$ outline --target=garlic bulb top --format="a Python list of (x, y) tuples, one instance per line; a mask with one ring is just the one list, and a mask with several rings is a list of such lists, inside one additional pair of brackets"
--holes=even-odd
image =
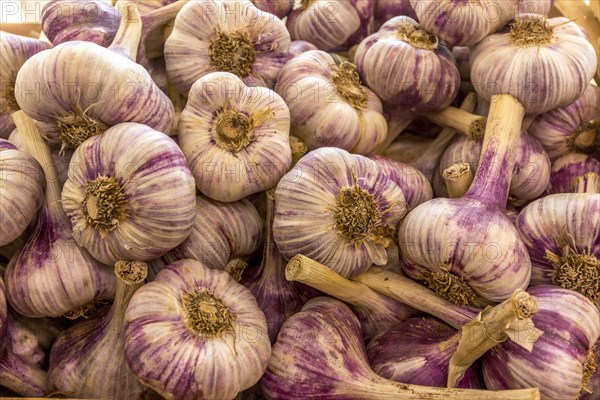
[(249, 290), (236, 282), (225, 272), (205, 267), (202, 263), (192, 260), (182, 260), (168, 266), (158, 273), (154, 281), (145, 285), (134, 294), (125, 314), (125, 356), (130, 369), (142, 383), (154, 390), (164, 397), (183, 400), (203, 398), (214, 399), (232, 399), (240, 392), (256, 384), (266, 369), (271, 352), (265, 317)]
[(313, 151), (304, 156), (289, 173), (284, 176), (277, 186), (275, 194), (276, 206), (273, 230), (277, 247), (283, 256), (289, 259), (297, 254), (301, 254), (332, 267), (334, 271), (345, 277), (353, 276), (365, 271), (373, 264), (384, 265), (387, 261), (386, 247), (392, 242), (399, 222), (407, 212), (407, 205), (403, 192), (392, 179), (386, 176), (374, 162), (363, 156), (350, 154), (344, 150), (325, 147)]
[(548, 194), (565, 193), (577, 193), (576, 182), (578, 178), (590, 173), (594, 173), (600, 175), (600, 161), (586, 154), (574, 153), (569, 153), (553, 161), (550, 178), (550, 182), (547, 191)]
[(199, 0), (188, 2), (177, 15), (172, 33), (165, 44), (165, 56), (167, 63), (167, 73), (174, 86), (182, 93), (187, 93), (198, 79), (211, 72), (221, 71), (235, 74), (250, 86), (260, 86), (273, 87), (279, 72), (287, 60), (287, 54), (291, 39), (283, 22), (273, 15), (260, 10), (248, 0)]
[(195, 178), (198, 189), (207, 196), (215, 200), (229, 202), (239, 200), (249, 195), (273, 188), (291, 166), (292, 156), (289, 141), (290, 120), (288, 107), (282, 98), (274, 92), (264, 87), (250, 87), (234, 74), (223, 72), (215, 72), (204, 76), (195, 83), (190, 91), (187, 105), (181, 116), (179, 124), (179, 137), (180, 145)]
[(101, 135), (93, 137), (83, 143), (74, 153), (69, 170), (69, 178), (62, 190), (62, 206), (72, 225), (73, 236), (80, 246), (85, 248), (98, 260), (109, 266), (119, 260), (149, 260), (162, 255), (184, 241), (190, 233), (195, 216), (195, 185), (183, 154), (177, 145), (171, 138), (144, 125), (132, 123), (123, 123), (114, 126)]
[(257, 8), (275, 15), (279, 18), (283, 18), (287, 16), (292, 9), (293, 9), (295, 0), (252, 0), (253, 3)]
[(554, 109), (538, 116), (529, 129), (530, 134), (536, 137), (544, 147), (553, 161), (567, 153), (576, 152), (588, 153), (600, 155), (600, 87), (590, 84), (578, 99), (565, 107)]
[(361, 84), (355, 66), (348, 62), (337, 63), (333, 56), (323, 51), (318, 50), (305, 52), (288, 62), (280, 72), (275, 89), (283, 98), (289, 106), (292, 126), (292, 134), (298, 137), (312, 150), (321, 147), (337, 147), (358, 154), (368, 154), (375, 150), (385, 139), (387, 132), (387, 124), (384, 117), (381, 102), (375, 93)]
[(292, 11), (288, 16), (287, 27), (293, 40), (305, 40), (314, 44), (321, 50), (330, 52), (343, 50), (347, 50), (373, 32), (374, 28), (374, 22), (375, 0), (302, 0), (300, 6)]
[(140, 65), (134, 62), (141, 33), (141, 20), (136, 7), (128, 6), (125, 10), (116, 36), (108, 49), (91, 42), (74, 41), (61, 44), (50, 50), (38, 53), (24, 64), (17, 76), (17, 101), (25, 113), (36, 121), (46, 135), (54, 140), (60, 139), (64, 147), (74, 149), (89, 137), (103, 133), (110, 127), (122, 122), (133, 122), (142, 123), (167, 134), (172, 126), (173, 106), (168, 97), (155, 85), (147, 71)]
[(18, 150), (10, 142), (0, 138), (0, 246), (8, 244), (21, 235), (36, 215), (43, 202), (46, 182), (41, 167), (35, 158), (24, 152)]
[(48, 43), (39, 40), (0, 31), (0, 53), (2, 56), (0, 59), (0, 138), (7, 138), (15, 126), (11, 118), (11, 114), (20, 109), (16, 96), (17, 85), (16, 80), (18, 71), (27, 60), (35, 54), (51, 47)]
[(542, 15), (534, 14), (520, 14), (511, 25), (508, 34), (500, 33), (490, 35), (480, 42), (471, 53), (471, 78), (477, 93), (485, 99), (490, 100), (493, 95), (505, 93), (513, 96), (525, 107), (526, 114), (539, 114), (555, 108), (569, 105), (581, 96), (595, 73), (598, 60), (592, 45), (586, 39), (581, 29), (574, 22), (562, 17), (549, 19)]

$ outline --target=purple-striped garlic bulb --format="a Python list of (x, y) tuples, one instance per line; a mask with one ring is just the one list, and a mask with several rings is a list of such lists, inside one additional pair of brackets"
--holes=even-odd
[(194, 400), (200, 398), (223, 399), (234, 398), (238, 393), (255, 385), (266, 370), (271, 352), (266, 320), (251, 292), (231, 278), (226, 272), (208, 268), (200, 262), (193, 260), (181, 260), (166, 267), (158, 273), (155, 279), (138, 290), (133, 296), (125, 314), (125, 358), (130, 369), (142, 383), (167, 398), (183, 400)]
[(564, 17), (550, 18), (537, 14), (519, 14), (511, 25), (508, 33), (499, 33), (490, 35), (481, 41), (471, 52), (471, 79), (478, 94), (488, 101), (496, 94), (509, 94), (516, 98), (524, 107), (527, 114), (540, 114), (555, 108), (567, 106), (579, 98), (584, 92), (595, 73), (598, 61), (593, 48), (578, 25)]
[[(511, 203), (521, 205), (542, 195), (546, 189), (550, 180), (551, 164), (548, 156), (539, 142), (522, 130), (514, 149), (516, 156), (509, 192), (509, 199)], [(448, 197), (448, 192), (442, 176), (445, 169), (457, 163), (465, 163), (469, 164), (473, 172), (477, 171), (483, 142), (479, 140), (472, 140), (462, 135), (458, 135), (448, 147), (440, 159), (434, 178), (434, 188), (437, 196)]]
[(45, 202), (39, 214), (35, 228), (17, 255), (13, 257), (5, 272), (8, 299), (13, 309), (23, 315), (30, 317), (56, 317), (66, 314), (72, 318), (84, 315), (92, 303), (113, 298), (115, 290), (115, 281), (109, 269), (97, 262), (86, 250), (79, 247), (72, 236), (70, 223), (61, 206), (60, 189), (48, 146), (31, 119), (25, 115), (23, 111), (18, 111), (13, 117), (28, 151), (42, 167), (46, 178)]
[(418, 21), (418, 18), (409, 0), (376, 0), (375, 9), (375, 29), (378, 30), (384, 23), (393, 18), (399, 16), (406, 16)]
[(195, 186), (193, 176), (187, 167), (184, 155), (175, 142), (167, 136), (144, 125), (133, 123), (123, 123), (114, 126), (101, 135), (92, 137), (79, 146), (72, 157), (69, 169), (69, 178), (63, 187), (61, 205), (71, 222), (74, 239), (95, 258), (106, 265), (114, 264), (119, 260), (150, 260), (158, 257), (182, 243), (190, 234), (196, 213)]
[(6, 245), (19, 237), (35, 217), (44, 200), (44, 191), (46, 183), (40, 164), (31, 155), (19, 150), (6, 140), (0, 138), (0, 246)]
[(552, 161), (566, 154), (575, 152), (595, 154), (600, 157), (600, 87), (590, 84), (576, 101), (564, 107), (554, 109), (538, 116), (529, 129), (529, 133), (536, 137), (544, 147)]
[(380, 30), (362, 41), (356, 51), (355, 60), (360, 75), (364, 83), (378, 95), (391, 112), (387, 137), (380, 149), (385, 149), (398, 135), (405, 128), (419, 115), (443, 109), (450, 105), (458, 93), (460, 85), (460, 76), (453, 56), (443, 42), (434, 34), (427, 31), (414, 20), (408, 17), (395, 17), (384, 24)]
[(550, 181), (547, 191), (548, 194), (565, 193), (573, 193), (577, 191), (577, 178), (585, 176), (587, 174), (594, 173), (600, 176), (600, 161), (588, 155), (579, 153), (569, 153), (555, 160), (552, 164), (552, 168), (550, 177)]
[(321, 50), (332, 52), (346, 50), (357, 44), (374, 31), (374, 22), (375, 0), (301, 0), (300, 6), (291, 11), (287, 20), (287, 27), (293, 40), (305, 40), (314, 44)]
[(304, 156), (289, 173), (284, 176), (277, 186), (275, 194), (276, 205), (273, 229), (277, 248), (287, 260), (298, 254), (303, 254), (319, 262), (332, 266), (335, 272), (345, 277), (356, 275), (368, 269), (372, 264), (383, 265), (387, 263), (386, 249), (394, 239), (398, 224), (407, 212), (407, 203), (402, 189), (371, 160), (361, 155), (353, 155), (341, 149), (325, 147), (313, 151)]
[(528, 289), (529, 293), (538, 300), (538, 313), (531, 318), (535, 328), (526, 326), (520, 334), (527, 340), (532, 340), (539, 335), (536, 330), (542, 333), (533, 344), (533, 349), (529, 351), (511, 341), (507, 341), (495, 347), (483, 357), (483, 370), (486, 386), (492, 390), (499, 390), (538, 387), (542, 400), (575, 399), (586, 393), (585, 389), (590, 383), (590, 379), (594, 374), (595, 365), (592, 361), (594, 356), (594, 346), (600, 336), (600, 314), (596, 306), (582, 295), (572, 291), (548, 285), (540, 285)]
[(248, 0), (198, 0), (187, 3), (176, 17), (173, 31), (165, 44), (165, 54), (168, 76), (173, 85), (182, 93), (187, 93), (198, 79), (212, 72), (227, 72), (237, 75), (247, 86), (261, 86), (273, 88), (280, 70), (287, 61), (287, 55), (291, 40), (283, 22), (272, 14), (260, 10)]
[(117, 278), (115, 299), (111, 307), (98, 317), (80, 322), (61, 333), (52, 347), (48, 372), (49, 385), (56, 391), (69, 394), (75, 397), (107, 399), (139, 400), (145, 387), (137, 380), (127, 365), (124, 352), (125, 342), (125, 333), (123, 328), (126, 310), (133, 295), (144, 283), (147, 273), (146, 263), (135, 261), (119, 261), (115, 264), (114, 271)]
[(337, 147), (356, 154), (369, 154), (381, 145), (387, 134), (387, 124), (384, 116), (381, 102), (375, 93), (361, 84), (355, 65), (347, 61), (337, 62), (333, 56), (321, 50), (304, 52), (287, 63), (281, 71), (274, 90), (283, 97), (289, 107), (291, 118), (291, 133), (299, 138), (312, 150), (322, 147)]
[(511, 95), (494, 97), (488, 121), (477, 173), (467, 193), (459, 199), (436, 198), (417, 207), (406, 216), (400, 225), (398, 237), (405, 273), (413, 278), (426, 283), (430, 288), (451, 301), (463, 305), (477, 305), (503, 301), (517, 289), (525, 289), (529, 283), (531, 274), (531, 264), (527, 250), (514, 225), (504, 214), (514, 167), (522, 118), (524, 114), (523, 108)]
[(318, 50), (318, 48), (313, 44), (309, 42), (301, 40), (295, 40), (291, 42), (288, 53), (288, 61), (308, 51), (313, 50)]
[(168, 264), (183, 259), (194, 259), (200, 261), (209, 268), (224, 270), (229, 272), (238, 282), (246, 266), (246, 259), (252, 255), (261, 245), (262, 239), (263, 222), (256, 209), (251, 202), (246, 199), (228, 203), (219, 202), (198, 194), (196, 198), (196, 211), (194, 223), (190, 235), (178, 246), (163, 256)]
[(532, 265), (532, 285), (552, 284), (581, 293), (593, 301), (600, 303), (600, 174), (590, 173), (576, 180), (581, 185), (570, 193), (563, 193), (548, 195), (531, 203), (520, 212), (517, 221), (517, 227), (531, 257)]
[(262, 388), (269, 399), (310, 398), (325, 398), (333, 400), (404, 399), (408, 400), (427, 399), (467, 400), (472, 399), (535, 399), (538, 391), (534, 389), (498, 392), (463, 389), (438, 388), (398, 383), (378, 376), (369, 366), (358, 319), (346, 305), (338, 300), (326, 297), (318, 297), (307, 302), (301, 311), (290, 317), (284, 324), (273, 347), (267, 371), (261, 380)]
[(16, 80), (18, 71), (27, 60), (35, 54), (43, 50), (49, 49), (51, 46), (47, 43), (43, 41), (0, 31), (0, 53), (2, 56), (0, 59), (0, 138), (6, 139), (15, 127), (10, 115), (16, 111), (21, 110), (16, 98)]
[(215, 72), (204, 76), (194, 83), (190, 91), (187, 104), (180, 118), (179, 125), (179, 137), (180, 145), (196, 181), (196, 185), (203, 194), (215, 200), (227, 202), (237, 201), (249, 195), (273, 188), (290, 167), (292, 159), (291, 149), (289, 141), (290, 123), (290, 115), (287, 105), (279, 95), (267, 88), (247, 86), (237, 75), (226, 72)]
[(148, 72), (134, 61), (140, 39), (142, 22), (136, 7), (127, 6), (124, 12), (118, 32), (108, 49), (91, 42), (74, 41), (61, 44), (50, 50), (39, 53), (28, 60), (19, 71), (16, 82), (16, 98), (21, 109), (38, 124), (46, 136), (62, 142), (63, 148), (76, 148), (88, 138), (103, 133), (110, 127), (123, 122), (133, 122), (142, 123), (167, 134), (171, 129), (173, 114), (173, 105), (167, 96), (156, 86)]
[(278, 333), (283, 323), (292, 315), (300, 310), (304, 303), (314, 294), (306, 287), (296, 282), (288, 281), (285, 275), (285, 266), (287, 262), (278, 250), (273, 237), (273, 224), (275, 205), (275, 197), (274, 190), (270, 190), (265, 193), (266, 203), (265, 243), (260, 264), (257, 268), (248, 279), (241, 282), (250, 290), (256, 299), (258, 305), (264, 313), (267, 321), (268, 332), (271, 343), (275, 342)]
[(282, 19), (288, 15), (293, 9), (295, 0), (251, 0), (254, 5), (261, 10), (269, 13), (273, 14), (279, 18)]

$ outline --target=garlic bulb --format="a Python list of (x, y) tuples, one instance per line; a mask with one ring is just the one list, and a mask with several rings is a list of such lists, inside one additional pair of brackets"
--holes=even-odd
[(5, 273), (8, 300), (13, 308), (21, 314), (30, 317), (39, 317), (46, 316), (57, 317), (67, 313), (74, 319), (88, 309), (89, 304), (99, 300), (110, 299), (114, 296), (115, 282), (108, 269), (95, 261), (85, 249), (80, 248), (72, 237), (70, 224), (61, 206), (60, 191), (57, 178), (48, 147), (35, 126), (33, 121), (25, 115), (23, 111), (18, 111), (13, 117), (27, 149), (43, 168), (46, 178), (45, 202), (39, 214), (35, 228), (20, 251), (10, 262)]
[(548, 194), (564, 193), (573, 193), (577, 191), (576, 184), (576, 179), (590, 173), (594, 173), (600, 176), (600, 161), (588, 155), (577, 153), (569, 153), (553, 161), (549, 185), (547, 191)]
[(384, 117), (381, 102), (375, 93), (361, 84), (354, 64), (347, 62), (337, 63), (333, 56), (323, 51), (318, 50), (305, 52), (288, 62), (281, 71), (274, 90), (283, 97), (289, 107), (291, 118), (292, 134), (303, 140), (310, 150), (322, 147), (337, 147), (358, 154), (369, 154), (383, 142), (387, 133), (387, 124)]
[(434, 291), (457, 304), (474, 305), (503, 301), (516, 290), (526, 288), (530, 281), (531, 265), (527, 250), (514, 225), (504, 214), (516, 156), (514, 149), (517, 145), (524, 110), (512, 96), (496, 96), (492, 103), (478, 169), (474, 180), (467, 193), (459, 199), (436, 198), (417, 207), (409, 213), (400, 226), (398, 240), (406, 274), (415, 279), (425, 282)]
[(311, 50), (318, 50), (316, 46), (309, 42), (300, 40), (295, 40), (291, 42), (288, 53), (288, 61), (297, 56)]
[(375, 9), (375, 29), (378, 30), (385, 22), (397, 16), (406, 16), (418, 21), (418, 18), (413, 7), (411, 5), (410, 0), (376, 0)]
[(600, 155), (600, 87), (590, 84), (576, 101), (565, 107), (554, 109), (538, 116), (529, 129), (529, 133), (536, 137), (544, 147), (553, 161), (567, 153), (576, 152), (590, 153)]
[(482, 40), (471, 52), (471, 78), (479, 95), (488, 101), (496, 94), (509, 94), (516, 98), (525, 108), (527, 114), (537, 114), (571, 104), (582, 95), (594, 75), (598, 61), (593, 48), (577, 25), (566, 18), (561, 17), (548, 19), (543, 15), (531, 14), (519, 14), (511, 25), (508, 34), (500, 33), (491, 35)]
[(359, 73), (366, 85), (376, 93), (392, 112), (391, 118), (396, 122), (388, 121), (388, 137), (380, 149), (385, 149), (417, 115), (440, 110), (447, 107), (458, 94), (460, 83), (460, 76), (452, 54), (438, 37), (422, 28), (416, 21), (408, 17), (395, 17), (384, 24), (379, 31), (363, 40), (357, 48), (355, 58)]
[(50, 394), (48, 388), (47, 375), (46, 371), (30, 365), (17, 356), (8, 348), (0, 357), (0, 386), (4, 387), (21, 396), (32, 398), (45, 397)]
[[(593, 363), (585, 363), (600, 335), (600, 313), (593, 303), (577, 293), (553, 286), (541, 285), (527, 289), (529, 293), (537, 298), (539, 311), (531, 318), (536, 328), (544, 333), (534, 342), (532, 351), (528, 351), (511, 341), (507, 341), (493, 348), (483, 357), (483, 369), (486, 386), (491, 390), (539, 387), (541, 400), (567, 399), (575, 399), (584, 392), (594, 371)], [(526, 328), (522, 334), (529, 338), (533, 337), (533, 330)]]
[(196, 214), (191, 233), (181, 244), (166, 254), (164, 258), (169, 263), (184, 259), (194, 259), (200, 261), (209, 268), (226, 270), (238, 281), (245, 265), (244, 260), (255, 252), (262, 243), (262, 236), (263, 222), (256, 209), (248, 200), (244, 199), (236, 202), (224, 203), (212, 200), (199, 194), (196, 198)]
[(293, 9), (295, 0), (252, 0), (252, 3), (258, 8), (262, 10), (275, 15), (279, 18), (283, 18), (287, 16), (292, 9)]
[(215, 200), (230, 202), (239, 200), (251, 194), (273, 188), (290, 167), (292, 158), (289, 140), (290, 121), (288, 107), (281, 97), (267, 88), (246, 86), (240, 78), (228, 72), (216, 72), (204, 76), (193, 85), (190, 91), (187, 105), (181, 116), (179, 124), (179, 137), (180, 145), (195, 178), (198, 189), (207, 196)]
[(50, 48), (50, 45), (43, 41), (16, 35), (6, 32), (0, 30), (0, 52), (2, 56), (0, 60), (0, 138), (7, 138), (15, 126), (11, 118), (12, 113), (19, 110), (20, 108), (16, 98), (16, 80), (18, 71), (27, 60), (35, 54), (43, 50)]
[[(536, 139), (522, 131), (515, 147), (516, 158), (509, 190), (509, 198), (512, 204), (521, 205), (540, 196), (546, 189), (549, 183), (551, 168), (551, 164), (547, 154)], [(434, 187), (436, 195), (447, 198), (448, 194), (442, 175), (444, 170), (452, 165), (459, 163), (468, 163), (472, 171), (477, 171), (483, 141), (479, 140), (471, 140), (461, 135), (453, 140), (440, 159), (434, 179)]]
[(517, 227), (529, 252), (532, 262), (532, 285), (553, 284), (581, 293), (596, 302), (600, 302), (600, 221), (600, 192), (591, 193), (565, 193), (549, 195), (531, 203), (521, 211), (517, 219)]
[(291, 39), (283, 22), (273, 15), (258, 9), (248, 0), (200, 0), (188, 2), (177, 15), (172, 33), (165, 44), (165, 54), (168, 76), (173, 85), (182, 93), (187, 93), (195, 82), (206, 74), (219, 71), (233, 73), (243, 80), (246, 85), (273, 87), (280, 70), (287, 60), (287, 54)]
[(407, 212), (407, 204), (403, 192), (392, 179), (386, 176), (374, 162), (363, 156), (350, 154), (344, 150), (325, 147), (313, 151), (304, 156), (289, 173), (284, 176), (277, 186), (275, 195), (276, 205), (273, 229), (277, 248), (287, 260), (299, 253), (331, 266), (335, 272), (345, 277), (352, 276), (365, 271), (373, 264), (382, 265), (387, 263), (386, 247), (392, 242), (398, 224)]
[(46, 368), (48, 360), (47, 356), (56, 338), (64, 329), (60, 321), (44, 318), (28, 318), (20, 315), (14, 312), (9, 312), (9, 319), (7, 340), (11, 349), (14, 354), (26, 363), (34, 367), (41, 368)]
[(3, 278), (0, 275), (0, 354), (4, 354), (6, 347), (7, 330), (8, 316), (8, 310), (6, 298), (6, 290)]
[(154, 83), (146, 70), (134, 62), (141, 33), (141, 20), (136, 7), (126, 6), (120, 26), (111, 46), (107, 49), (94, 43), (77, 41), (63, 43), (51, 50), (42, 52), (29, 59), (18, 72), (16, 95), (20, 108), (38, 123), (45, 135), (54, 140), (61, 139), (63, 148), (76, 148), (89, 137), (103, 133), (110, 127), (122, 122), (138, 122), (165, 133), (170, 132), (173, 115), (173, 106), (168, 98)]
[(255, 385), (266, 369), (271, 352), (265, 317), (249, 290), (236, 282), (225, 272), (208, 268), (198, 261), (182, 260), (168, 266), (161, 271), (154, 280), (138, 290), (133, 296), (125, 314), (125, 356), (130, 369), (142, 383), (167, 398), (184, 400), (201, 398), (222, 399), (233, 399), (239, 392)]
[(316, 45), (319, 49), (330, 52), (346, 50), (359, 42), (374, 31), (374, 22), (375, 0), (302, 0), (300, 6), (291, 11), (287, 20), (287, 27), (293, 40), (306, 40)]
[(114, 126), (101, 135), (93, 137), (83, 143), (74, 153), (69, 170), (69, 178), (63, 187), (61, 205), (72, 225), (73, 236), (79, 245), (87, 249), (94, 258), (107, 265), (123, 259), (144, 261), (158, 257), (182, 243), (190, 234), (195, 216), (195, 187), (193, 178), (187, 166), (183, 153), (171, 138), (144, 125), (133, 123), (123, 123)]
[(143, 391), (143, 386), (128, 368), (124, 354), (125, 336), (123, 328), (125, 313), (130, 300), (134, 293), (143, 285), (148, 270), (144, 262), (118, 261), (115, 265), (115, 273), (117, 277), (117, 286), (115, 300), (110, 309), (99, 318), (86, 320), (64, 331), (57, 339), (50, 354), (50, 362), (48, 380), (53, 389), (62, 393), (68, 393), (73, 396), (85, 398), (136, 400), (140, 398)]
[(19, 150), (6, 140), (0, 138), (0, 242), (0, 246), (6, 245), (19, 237), (36, 215), (43, 202), (45, 185), (45, 179), (40, 165), (32, 156)]

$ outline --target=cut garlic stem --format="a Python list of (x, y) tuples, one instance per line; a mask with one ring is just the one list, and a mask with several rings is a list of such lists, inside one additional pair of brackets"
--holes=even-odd
[(472, 139), (481, 139), (485, 133), (487, 119), (485, 117), (473, 114), (460, 108), (452, 107), (447, 107), (446, 109), (428, 114), (425, 117), (430, 121), (438, 125), (453, 129), (454, 130), (467, 136)]
[(468, 163), (457, 163), (445, 169), (442, 174), (447, 187), (450, 198), (460, 198), (467, 192), (473, 180), (474, 175), (470, 166)]
[(136, 3), (130, 1), (118, 0), (115, 6), (117, 9), (122, 10), (122, 18), (118, 30), (112, 43), (108, 48), (125, 55), (135, 61), (137, 57), (138, 47), (141, 39), (142, 31), (142, 20)]

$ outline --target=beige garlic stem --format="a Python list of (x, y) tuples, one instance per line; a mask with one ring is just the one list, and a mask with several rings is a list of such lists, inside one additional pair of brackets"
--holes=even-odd
[(117, 278), (115, 299), (112, 307), (113, 317), (107, 333), (117, 336), (124, 334), (123, 328), (125, 312), (130, 301), (135, 292), (143, 285), (147, 276), (148, 268), (146, 263), (137, 261), (118, 261), (115, 265), (114, 271)]
[(537, 313), (538, 307), (536, 299), (525, 291), (517, 290), (511, 297), (493, 308), (487, 308), (471, 322), (463, 326), (457, 350), (450, 360), (448, 380), (448, 388), (456, 387), (470, 366), (489, 350), (508, 338), (506, 331), (511, 328), (518, 321), (530, 318)]
[(591, 172), (581, 176), (577, 176), (573, 181), (572, 185), (574, 193), (600, 193), (600, 175), (593, 172)]
[(398, 310), (391, 305), (394, 300), (371, 289), (367, 286), (361, 283), (346, 279), (327, 267), (311, 259), (301, 255), (297, 255), (290, 260), (285, 268), (285, 275), (287, 280), (302, 283), (352, 305), (364, 308), (378, 314), (388, 314), (395, 315)]
[(46, 178), (46, 184), (45, 201), (47, 206), (53, 215), (61, 215), (66, 219), (60, 203), (61, 193), (57, 172), (53, 162), (50, 150), (46, 140), (42, 136), (33, 120), (22, 111), (17, 111), (11, 115), (14, 122), (21, 136), (25, 150), (38, 161), (41, 166)]
[(473, 180), (474, 175), (470, 166), (468, 163), (457, 163), (445, 169), (442, 174), (447, 187), (450, 198), (460, 198), (467, 192)]
[(473, 114), (460, 108), (452, 107), (447, 107), (446, 109), (425, 115), (428, 120), (438, 125), (446, 127), (454, 130), (465, 135), (471, 139), (479, 139), (483, 138), (486, 126), (487, 120), (485, 117)]
[(123, 54), (135, 61), (137, 58), (138, 47), (141, 39), (142, 29), (142, 20), (138, 8), (137, 3), (125, 0), (119, 0), (115, 5), (116, 8), (122, 11), (122, 18), (118, 29), (113, 41), (109, 47), (109, 49)]

